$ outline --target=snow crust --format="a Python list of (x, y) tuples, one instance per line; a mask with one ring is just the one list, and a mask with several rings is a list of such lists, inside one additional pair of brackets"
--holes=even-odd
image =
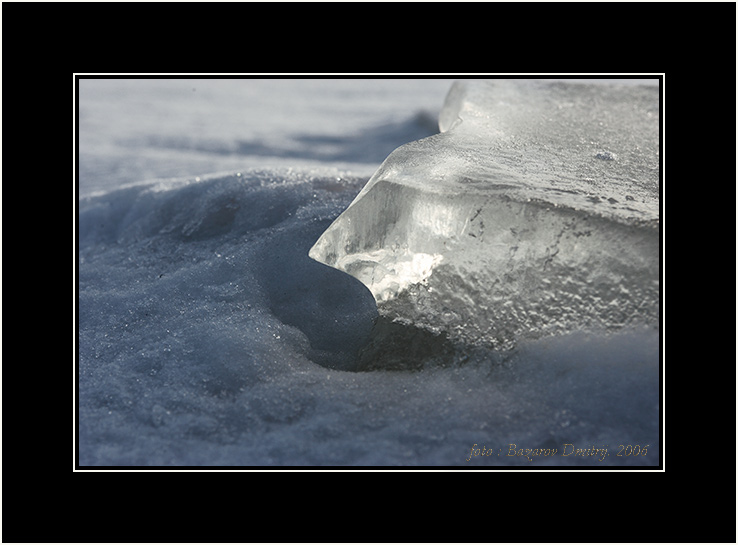
[[(104, 80), (80, 83), (80, 182), (78, 204), (78, 364), (76, 369), (79, 417), (78, 456), (81, 467), (130, 466), (214, 466), (239, 467), (329, 466), (608, 467), (657, 465), (659, 457), (659, 334), (653, 327), (630, 326), (609, 334), (567, 330), (502, 351), (455, 341), (449, 334), (383, 318), (369, 289), (356, 278), (307, 257), (310, 248), (362, 190), (377, 166), (362, 143), (395, 140), (427, 129), (416, 107), (440, 106), (450, 83), (337, 81), (225, 82), (221, 87), (210, 81), (121, 82), (120, 87)], [(412, 254), (398, 276), (420, 282), (447, 262), (431, 251)], [(231, 154), (208, 151), (207, 142), (218, 142), (217, 150), (227, 149), (238, 137), (258, 142), (257, 133), (268, 135), (255, 153)], [(440, 234), (455, 223), (452, 209), (446, 219), (419, 214)], [(153, 146), (149, 134), (170, 142), (167, 148)], [(383, 257), (375, 253), (365, 258), (381, 264)], [(334, 155), (325, 151), (332, 134)], [(387, 289), (398, 280), (386, 275)], [(198, 104), (198, 92), (211, 98)], [(245, 110), (246, 118), (226, 114)], [(177, 168), (187, 173), (166, 177)]]

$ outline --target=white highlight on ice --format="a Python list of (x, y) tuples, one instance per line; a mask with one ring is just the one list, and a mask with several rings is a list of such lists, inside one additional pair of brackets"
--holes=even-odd
[(359, 253), (346, 255), (337, 262), (337, 268), (347, 271), (358, 279), (369, 288), (375, 298), (379, 302), (388, 300), (403, 292), (412, 285), (424, 282), (428, 279), (437, 265), (443, 261), (443, 256), (439, 254), (415, 253), (406, 252), (399, 255), (395, 252), (385, 249), (380, 249), (373, 252)]

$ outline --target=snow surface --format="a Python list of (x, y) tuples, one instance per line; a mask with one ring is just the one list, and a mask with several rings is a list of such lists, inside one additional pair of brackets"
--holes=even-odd
[(548, 467), (657, 465), (659, 457), (659, 341), (656, 329), (634, 328), (606, 336), (574, 331), (522, 344), (507, 352), (465, 346), (416, 328), (379, 320), (373, 295), (357, 279), (309, 259), (307, 251), (352, 201), (393, 148), (436, 133), (438, 116), (451, 80), (98, 80), (82, 78), (79, 83), (78, 390), (80, 466), (375, 466)]

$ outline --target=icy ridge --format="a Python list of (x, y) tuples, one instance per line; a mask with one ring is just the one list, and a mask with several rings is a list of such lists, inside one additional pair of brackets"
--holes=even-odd
[(404, 145), (390, 155), (344, 213), (326, 231), (311, 250), (310, 257), (356, 276), (372, 291), (382, 315), (467, 341), (509, 346), (522, 337), (570, 331), (582, 327), (608, 330), (635, 324), (658, 326), (659, 276), (658, 153), (658, 93), (654, 88), (624, 88), (523, 81), (458, 83), (451, 88), (440, 117), (441, 134)]

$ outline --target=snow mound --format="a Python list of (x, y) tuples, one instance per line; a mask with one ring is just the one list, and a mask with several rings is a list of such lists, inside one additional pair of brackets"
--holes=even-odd
[[(356, 194), (357, 180), (301, 173), (252, 171), (238, 174), (212, 176), (198, 181), (176, 181), (139, 184), (80, 200), (79, 217), (80, 262), (80, 328), (116, 319), (120, 322), (110, 325), (131, 332), (138, 327), (146, 328), (154, 313), (170, 333), (136, 353), (166, 354), (185, 338), (197, 338), (192, 350), (206, 354), (216, 343), (234, 343), (233, 354), (242, 348), (241, 359), (263, 343), (256, 341), (266, 335), (270, 344), (287, 346), (295, 342), (312, 359), (328, 366), (347, 366), (364, 341), (376, 312), (373, 300), (363, 286), (350, 277), (308, 259), (306, 250), (350, 195)], [(244, 381), (235, 370), (215, 382), (230, 390)], [(215, 324), (205, 319), (220, 307)], [(105, 339), (90, 339), (91, 344), (99, 347)], [(285, 365), (286, 357), (274, 363), (278, 368)]]

